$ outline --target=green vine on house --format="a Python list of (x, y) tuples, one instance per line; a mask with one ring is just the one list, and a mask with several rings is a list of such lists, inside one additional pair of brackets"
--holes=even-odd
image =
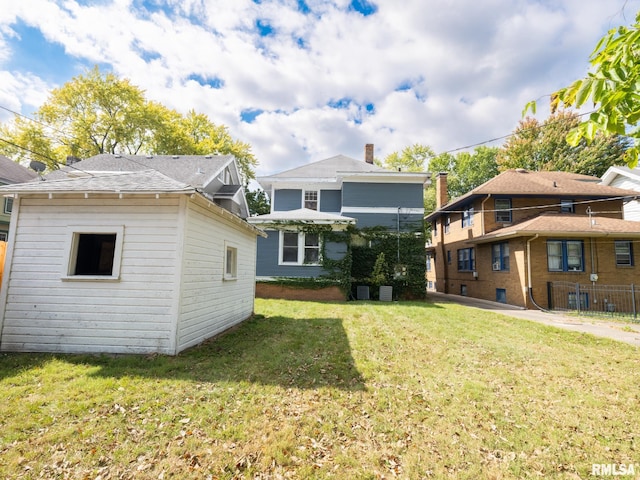
[[(418, 230), (410, 232), (394, 232), (382, 227), (371, 227), (359, 229), (349, 224), (344, 230), (334, 231), (331, 225), (322, 225), (301, 221), (273, 222), (280, 227), (294, 228), (303, 233), (317, 235), (321, 238), (320, 247), (321, 266), (325, 272), (322, 276), (314, 278), (281, 277), (270, 282), (291, 287), (316, 289), (331, 286), (338, 286), (347, 298), (355, 298), (353, 290), (357, 285), (372, 285), (371, 279), (376, 260), (382, 252), (386, 260), (386, 277), (393, 288), (395, 298), (423, 299), (426, 291), (425, 269), (426, 265), (426, 256), (422, 231)], [(340, 259), (332, 258), (325, 252), (328, 244), (343, 244), (347, 250)]]

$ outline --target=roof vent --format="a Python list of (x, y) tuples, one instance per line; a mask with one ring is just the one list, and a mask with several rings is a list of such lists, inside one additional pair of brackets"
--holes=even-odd
[(211, 154), (207, 154), (209, 155), (205, 155), (205, 158), (209, 159), (213, 157), (212, 156)]
[(147, 155), (146, 157), (147, 159), (151, 159), (154, 157), (151, 155)]
[(172, 157), (173, 159), (177, 159), (180, 157), (177, 155), (173, 155)]
[(517, 168), (516, 171), (518, 173), (528, 173), (527, 169), (521, 168)]
[(204, 174), (205, 172), (199, 167), (198, 166), (196, 173), (197, 174)]
[(121, 158), (121, 155), (119, 154), (115, 154), (114, 157), (117, 158)]

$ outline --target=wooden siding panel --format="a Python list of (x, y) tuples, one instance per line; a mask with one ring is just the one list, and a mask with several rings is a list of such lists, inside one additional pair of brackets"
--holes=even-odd
[[(184, 260), (177, 350), (181, 351), (225, 330), (249, 317), (253, 313), (255, 280), (256, 239), (255, 235), (236, 226), (230, 222), (222, 219), (190, 202), (187, 218), (184, 249)], [(237, 280), (223, 280), (223, 271), (225, 251), (225, 240), (238, 249), (237, 260)]]
[[(21, 198), (20, 213), (15, 232), (15, 247), (8, 282), (1, 350), (8, 351), (171, 353), (172, 296), (175, 289), (174, 278), (176, 255), (177, 218), (179, 210), (179, 198), (140, 199), (134, 197), (119, 199), (94, 198), (82, 199), (57, 198)], [(120, 276), (119, 281), (92, 281), (62, 280), (66, 243), (69, 233), (67, 226), (125, 226)]]
[(344, 182), (342, 194), (342, 203), (343, 207), (386, 207), (391, 208), (395, 207), (408, 208), (423, 208), (423, 184), (397, 184)]
[(288, 211), (298, 209), (302, 207), (302, 190), (298, 189), (279, 189), (274, 192), (273, 207), (273, 211)]

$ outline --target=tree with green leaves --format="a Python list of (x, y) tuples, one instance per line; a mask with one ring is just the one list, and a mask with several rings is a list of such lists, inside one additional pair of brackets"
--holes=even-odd
[(500, 171), (509, 169), (522, 168), (533, 171), (564, 171), (600, 177), (611, 166), (621, 163), (627, 144), (625, 137), (615, 135), (597, 134), (590, 143), (583, 139), (573, 146), (568, 142), (567, 136), (581, 123), (576, 113), (568, 111), (559, 111), (552, 115), (542, 123), (533, 118), (528, 117), (521, 121), (511, 137), (504, 144), (498, 153), (497, 161)]
[[(590, 143), (596, 139), (598, 133), (613, 134), (630, 137), (632, 144), (625, 152), (625, 160), (632, 169), (638, 164), (638, 155), (640, 151), (640, 129), (636, 127), (640, 116), (640, 53), (640, 12), (637, 13), (634, 25), (612, 29), (600, 39), (590, 57), (591, 70), (585, 78), (577, 80), (551, 95), (551, 109), (553, 113), (560, 107), (581, 107), (589, 102), (597, 106), (586, 120), (579, 123), (567, 136), (568, 143), (572, 146), (577, 146), (583, 139)], [(530, 109), (535, 113), (536, 101), (526, 104), (524, 114)]]
[(390, 170), (396, 171), (417, 172), (421, 172), (425, 171), (425, 162), (436, 155), (429, 146), (419, 144), (415, 144), (404, 148), (401, 152), (394, 152), (385, 157), (383, 162), (376, 161), (376, 164)]
[[(426, 170), (432, 173), (432, 179), (438, 173), (447, 172), (447, 193), (449, 198), (455, 198), (461, 196), (492, 178), (498, 174), (497, 156), (498, 148), (481, 146), (476, 148), (471, 152), (461, 152), (457, 154), (445, 153), (431, 159)], [(432, 181), (432, 185), (425, 191), (425, 212), (429, 213), (435, 210), (436, 204), (435, 182)]]
[(269, 198), (266, 194), (263, 189), (251, 190), (246, 189), (246, 199), (248, 204), (249, 210), (250, 215), (258, 215), (269, 214), (271, 211)]
[(67, 156), (85, 158), (102, 153), (139, 154), (161, 155), (166, 154), (198, 155), (214, 153), (235, 155), (245, 183), (255, 177), (254, 167), (258, 164), (249, 144), (231, 138), (226, 126), (216, 125), (205, 115), (191, 111), (183, 115), (158, 103), (147, 100), (142, 90), (125, 79), (121, 79), (111, 73), (104, 74), (96, 67), (83, 75), (79, 75), (52, 92), (48, 100), (35, 113), (33, 122), (17, 115), (12, 123), (0, 126), (0, 132), (6, 141), (0, 144), (0, 152), (17, 161), (33, 159), (45, 162), (51, 170), (65, 163)]

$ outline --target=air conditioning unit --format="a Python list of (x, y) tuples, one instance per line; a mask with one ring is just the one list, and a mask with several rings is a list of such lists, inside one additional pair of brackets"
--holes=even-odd
[(494, 262), (492, 265), (492, 270), (495, 271), (499, 271), (501, 269), (500, 266), (500, 262)]

